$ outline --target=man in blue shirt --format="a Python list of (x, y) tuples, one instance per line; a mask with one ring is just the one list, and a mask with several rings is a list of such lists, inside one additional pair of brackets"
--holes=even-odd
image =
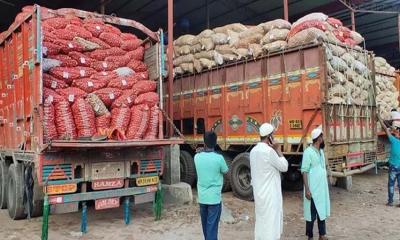
[(223, 156), (215, 152), (215, 148), (217, 144), (217, 135), (213, 132), (207, 132), (204, 134), (205, 150), (195, 155), (194, 159), (197, 175), (197, 182), (198, 200), (200, 207), (200, 212), (203, 232), (205, 240), (218, 240), (218, 228), (221, 212), (221, 194), (223, 183), (223, 174), (228, 173), (228, 168)]
[(391, 144), (391, 148), (389, 162), (389, 166), (388, 189), (388, 199), (387, 206), (393, 206), (393, 201), (395, 182), (397, 180), (399, 190), (400, 192), (400, 119), (393, 119), (392, 126), (392, 132), (388, 129), (382, 119), (378, 117), (381, 125), (388, 137), (388, 139)]

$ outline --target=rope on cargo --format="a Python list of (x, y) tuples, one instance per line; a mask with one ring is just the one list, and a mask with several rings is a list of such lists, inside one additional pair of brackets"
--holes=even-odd
[(183, 140), (184, 138), (183, 134), (179, 131), (179, 128), (178, 130), (173, 122), (169, 117), (164, 110), (160, 108), (160, 110), (163, 114), (163, 115), (172, 126), (174, 130), (179, 136), (179, 138), (180, 136)]

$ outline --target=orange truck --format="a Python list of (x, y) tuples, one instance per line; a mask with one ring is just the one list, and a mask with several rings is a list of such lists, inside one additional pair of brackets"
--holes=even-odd
[[(322, 125), (325, 135), (327, 164), (330, 175), (349, 188), (352, 174), (363, 172), (375, 167), (376, 151), (376, 115), (375, 100), (368, 105), (329, 104), (327, 100), (327, 82), (326, 55), (323, 42), (268, 54), (254, 60), (245, 60), (225, 64), (197, 74), (184, 75), (175, 77), (173, 98), (174, 110), (174, 122), (185, 137), (185, 143), (181, 145), (181, 180), (194, 185), (196, 178), (193, 157), (197, 148), (202, 146), (202, 137), (205, 130), (214, 130), (218, 135), (218, 149), (224, 156), (230, 168), (229, 175), (225, 178), (223, 190), (231, 189), (237, 197), (249, 200), (253, 198), (252, 194), (249, 155), (249, 151), (259, 140), (258, 129), (263, 122), (270, 122), (276, 127), (275, 138), (290, 164), (288, 172), (283, 174), (283, 186), (289, 189), (302, 189), (302, 178), (299, 170), (303, 151), (311, 141), (310, 133), (313, 128)], [(372, 55), (366, 52), (371, 63)], [(370, 87), (371, 96), (374, 90)], [(369, 69), (374, 67), (370, 64)]]
[[(0, 197), (0, 207), (8, 210), (10, 218), (17, 219), (42, 215), (44, 192), (48, 193), (48, 200), (52, 210), (57, 212), (78, 211), (80, 205), (83, 210), (82, 214), (86, 214), (86, 202), (94, 202), (96, 210), (117, 207), (122, 203), (125, 207), (125, 222), (129, 223), (129, 206), (134, 198), (135, 204), (154, 198), (154, 194), (159, 188), (159, 179), (163, 172), (165, 147), (183, 141), (168, 139), (163, 136), (162, 120), (159, 126), (159, 132), (156, 138), (151, 140), (113, 140), (91, 141), (90, 139), (56, 140), (45, 142), (43, 120), (43, 73), (41, 11), (41, 6), (35, 6), (31, 12), (18, 20), (1, 36), (0, 43)], [(149, 68), (150, 78), (161, 84), (162, 55), (161, 32), (153, 32), (135, 21), (72, 9), (65, 9), (66, 14), (81, 18), (100, 18), (107, 23), (141, 32), (148, 37), (145, 49), (145, 61)], [(63, 11), (46, 10), (46, 15), (63, 16)], [(161, 112), (159, 118), (163, 118)]]

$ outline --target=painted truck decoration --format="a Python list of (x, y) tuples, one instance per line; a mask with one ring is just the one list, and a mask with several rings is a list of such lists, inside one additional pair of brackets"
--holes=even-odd
[[(136, 205), (146, 200), (152, 201), (154, 194), (159, 188), (159, 177), (163, 174), (164, 158), (164, 148), (177, 141), (164, 138), (162, 123), (158, 136), (150, 140), (112, 140), (96, 141), (76, 139), (72, 140), (54, 140), (46, 144), (43, 139), (43, 107), (41, 19), (41, 11), (39, 6), (35, 6), (25, 17), (16, 21), (0, 39), (0, 93), (1, 97), (0, 108), (0, 207), (8, 210), (10, 218), (17, 219), (42, 215), (44, 191), (48, 196), (48, 201), (52, 206), (51, 208), (55, 213), (77, 211), (81, 203), (84, 216), (88, 201), (94, 201), (96, 210), (117, 207), (123, 203), (125, 207), (125, 222), (129, 223), (129, 203), (134, 199)], [(45, 10), (47, 15), (63, 16), (62, 12), (81, 18), (101, 18), (104, 22), (141, 31), (149, 37), (145, 52), (145, 59), (148, 52), (152, 56), (147, 63), (152, 80), (158, 81), (160, 89), (162, 82), (159, 72), (163, 68), (161, 60), (163, 51), (160, 43), (160, 32), (155, 33), (135, 21), (91, 13), (74, 9), (64, 9), (64, 11)]]
[[(243, 199), (252, 199), (251, 181), (249, 163), (249, 150), (259, 141), (258, 128), (263, 122), (269, 122), (275, 126), (275, 140), (279, 143), (290, 164), (289, 171), (284, 174), (283, 186), (292, 189), (302, 189), (302, 182), (299, 168), (303, 151), (311, 141), (309, 134), (313, 128), (322, 125), (327, 143), (326, 157), (330, 174), (343, 180), (355, 173), (365, 171), (373, 167), (376, 157), (376, 127), (375, 104), (373, 99), (365, 105), (329, 104), (327, 97), (328, 92), (325, 48), (326, 44), (322, 42), (277, 52), (257, 58), (253, 61), (245, 60), (225, 64), (197, 74), (175, 76), (174, 85), (174, 122), (183, 133), (186, 141), (181, 147), (181, 179), (193, 185), (196, 179), (193, 162), (193, 156), (197, 147), (201, 145), (203, 131), (212, 129), (218, 133), (219, 149), (230, 167), (230, 172), (225, 178), (223, 190), (232, 189), (235, 195)], [(366, 52), (369, 59), (373, 57)], [(197, 93), (201, 89), (202, 95)]]

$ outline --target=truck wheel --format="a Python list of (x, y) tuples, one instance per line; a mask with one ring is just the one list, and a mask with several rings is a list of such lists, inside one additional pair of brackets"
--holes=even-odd
[(290, 191), (298, 191), (303, 190), (303, 185), (302, 176), (299, 170), (298, 170), (294, 168), (289, 168), (287, 172), (285, 173), (283, 173), (282, 188), (285, 190)]
[(0, 208), (2, 209), (6, 209), (7, 207), (7, 182), (8, 176), (7, 178), (8, 172), (8, 170), (4, 161), (0, 161)]
[(39, 182), (37, 176), (36, 171), (34, 171), (33, 176), (34, 181), (33, 192), (33, 207), (31, 217), (38, 217), (42, 216), (43, 212), (43, 202), (44, 196), (43, 189), (40, 185), (39, 187)]
[(181, 182), (183, 182), (187, 183), (192, 186), (194, 186), (197, 178), (196, 173), (195, 167), (194, 160), (190, 153), (186, 151), (180, 151), (180, 168)]
[(15, 165), (11, 164), (9, 168), (8, 175), (9, 179), (8, 180), (7, 203), (9, 215), (13, 220), (17, 220), (26, 218), (26, 214), (24, 212), (23, 198), (24, 194), (23, 182), (22, 165), (20, 164)]
[(246, 152), (247, 153), (242, 153), (236, 156), (233, 161), (231, 169), (231, 184), (232, 190), (235, 196), (241, 199), (250, 201), (254, 199), (253, 194), (253, 190), (251, 185), (250, 162), (250, 154)]
[(223, 183), (222, 192), (228, 192), (232, 190), (231, 185), (231, 173), (232, 163), (232, 159), (229, 155), (222, 153), (221, 153), (223, 156), (227, 165), (229, 170), (228, 171), (225, 175), (224, 173)]

